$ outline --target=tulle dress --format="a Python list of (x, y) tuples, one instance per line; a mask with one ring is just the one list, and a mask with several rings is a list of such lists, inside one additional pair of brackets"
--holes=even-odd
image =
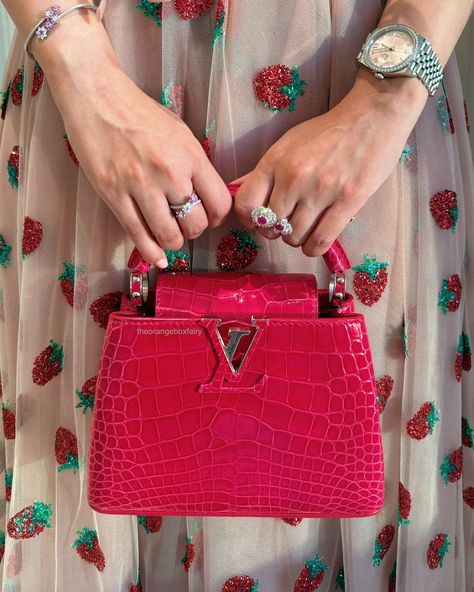
[[(100, 515), (87, 506), (87, 446), (94, 401), (95, 381), (108, 313), (118, 307), (120, 291), (127, 289), (126, 262), (133, 246), (114, 217), (92, 189), (75, 156), (39, 65), (24, 56), (21, 38), (14, 39), (4, 81), (0, 131), (0, 367), (2, 404), (0, 566), (4, 592), (314, 592), (416, 592), (472, 592), (474, 585), (474, 390), (470, 340), (474, 338), (473, 220), (474, 186), (468, 123), (455, 54), (450, 59), (436, 97), (430, 98), (391, 175), (340, 236), (354, 267), (348, 274), (350, 291), (356, 295), (357, 309), (366, 316), (374, 358), (386, 461), (386, 504), (378, 515), (363, 519), (321, 519), (141, 517)], [(355, 57), (366, 36), (377, 24), (385, 3), (381, 0), (171, 0), (155, 3), (144, 0), (108, 0), (103, 21), (119, 59), (132, 79), (149, 95), (183, 117), (226, 182), (251, 170), (264, 152), (287, 128), (332, 109), (351, 88), (356, 74)], [(223, 226), (197, 238), (191, 263), (187, 248), (170, 256), (171, 267), (213, 271), (223, 259), (229, 267), (257, 271), (316, 271), (321, 287), (329, 280), (322, 260), (306, 258), (299, 250), (243, 232), (232, 214)]]

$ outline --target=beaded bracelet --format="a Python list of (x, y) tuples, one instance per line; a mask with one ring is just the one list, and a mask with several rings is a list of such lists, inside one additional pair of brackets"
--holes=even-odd
[(24, 43), (24, 50), (29, 57), (34, 60), (34, 56), (29, 49), (29, 45), (35, 33), (39, 40), (43, 40), (47, 38), (52, 29), (58, 24), (61, 18), (78, 9), (89, 9), (98, 12), (98, 5), (91, 3), (80, 3), (69, 8), (62, 12), (59, 5), (53, 5), (43, 12), (43, 18), (36, 24), (27, 37)]

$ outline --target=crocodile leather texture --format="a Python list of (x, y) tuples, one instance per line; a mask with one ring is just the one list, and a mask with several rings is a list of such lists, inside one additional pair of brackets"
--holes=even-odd
[(98, 376), (88, 463), (88, 498), (91, 508), (106, 513), (149, 515), (359, 517), (375, 514), (382, 506), (384, 497), (383, 453), (372, 359), (363, 315), (353, 313), (351, 296), (341, 314), (323, 316), (328, 292), (317, 292), (314, 277), (303, 274), (276, 274), (220, 273), (219, 279), (213, 274), (159, 276), (151, 316), (139, 316), (126, 308), (109, 316)]

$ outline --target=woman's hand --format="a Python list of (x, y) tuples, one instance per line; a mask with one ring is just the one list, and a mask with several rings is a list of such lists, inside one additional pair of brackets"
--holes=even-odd
[[(420, 82), (413, 79), (396, 79), (376, 81), (371, 74), (361, 72), (352, 90), (335, 108), (323, 115), (304, 122), (287, 131), (263, 156), (254, 170), (233, 183), (243, 183), (235, 198), (235, 208), (243, 225), (252, 229), (251, 211), (254, 207), (264, 205), (271, 208), (279, 218), (290, 218), (293, 234), (282, 237), (285, 242), (301, 249), (308, 256), (323, 255), (346, 226), (391, 173), (399, 158), (406, 141), (424, 106), (428, 94)], [(259, 230), (266, 238), (279, 238), (279, 234), (271, 228)]]
[[(182, 246), (184, 238), (195, 238), (208, 227), (214, 227), (220, 223), (231, 207), (231, 199), (224, 183), (209, 161), (202, 147), (190, 130), (177, 116), (156, 102), (139, 89), (119, 66), (111, 52), (104, 48), (104, 41), (100, 39), (101, 33), (92, 22), (88, 25), (71, 19), (67, 26), (83, 27), (82, 34), (91, 38), (83, 40), (81, 55), (77, 57), (77, 48), (66, 45), (61, 48), (61, 57), (48, 55), (44, 58), (46, 76), (63, 120), (68, 137), (83, 170), (96, 191), (115, 215), (145, 259), (164, 268), (167, 264), (164, 249), (176, 250)], [(182, 220), (177, 220), (168, 204), (181, 205), (194, 189), (202, 201)], [(37, 42), (35, 50), (44, 50)]]

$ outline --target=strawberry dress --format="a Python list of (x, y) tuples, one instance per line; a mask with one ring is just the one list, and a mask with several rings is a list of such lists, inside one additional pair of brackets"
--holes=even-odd
[[(118, 308), (120, 293), (128, 288), (127, 260), (133, 246), (111, 212), (93, 191), (71, 147), (40, 66), (25, 56), (19, 36), (13, 42), (1, 93), (0, 148), (0, 367), (3, 420), (0, 453), (0, 577), (4, 591), (13, 592), (381, 592), (472, 592), (474, 586), (474, 372), (470, 368), (474, 334), (474, 184), (467, 117), (455, 55), (451, 56), (435, 98), (429, 98), (392, 174), (340, 236), (352, 262), (347, 283), (367, 321), (373, 351), (386, 461), (386, 506), (374, 517), (358, 519), (199, 518), (101, 515), (88, 508), (86, 459), (99, 357), (109, 312)], [(265, 150), (286, 130), (333, 107), (351, 89), (356, 73), (355, 57), (366, 36), (379, 22), (384, 0), (174, 0), (108, 0), (103, 21), (119, 59), (132, 79), (150, 96), (184, 118), (199, 139), (217, 170), (227, 182), (251, 170)], [(322, 287), (329, 278), (322, 260), (306, 258), (300, 250), (244, 232), (232, 214), (222, 227), (205, 233), (195, 241), (192, 267), (196, 270), (232, 269), (315, 272)], [(191, 266), (187, 250), (169, 255), (174, 270)]]

